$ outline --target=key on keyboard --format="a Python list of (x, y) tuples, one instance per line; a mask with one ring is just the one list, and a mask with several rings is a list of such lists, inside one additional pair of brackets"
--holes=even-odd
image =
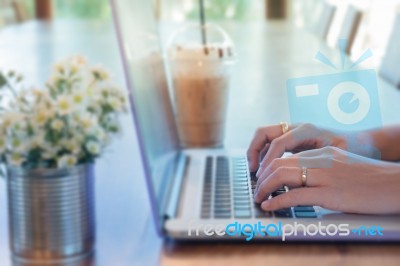
[(203, 196), (202, 194), (203, 198), (201, 209), (201, 217), (202, 219), (206, 219), (211, 217), (211, 205), (212, 185), (212, 180), (213, 162), (213, 158), (211, 157), (206, 157), (206, 162), (204, 175)]
[(230, 180), (229, 161), (227, 157), (219, 156), (216, 159), (215, 185), (215, 189), (214, 192), (215, 196), (214, 201), (214, 218), (231, 218), (231, 193)]
[(251, 202), (249, 190), (249, 183), (248, 179), (249, 179), (247, 172), (247, 166), (246, 159), (242, 157), (236, 157), (232, 159), (232, 167), (233, 177), (232, 175), (233, 183), (233, 189), (234, 211), (234, 216), (237, 218), (251, 218)]

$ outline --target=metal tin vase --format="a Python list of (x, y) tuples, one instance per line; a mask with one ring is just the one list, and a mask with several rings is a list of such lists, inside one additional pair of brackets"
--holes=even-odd
[(10, 244), (14, 259), (48, 261), (66, 260), (83, 257), (92, 253), (94, 247), (95, 235), (94, 177), (93, 165), (89, 164), (61, 169), (38, 169), (28, 170), (20, 168), (7, 168), (8, 205), (10, 240)]

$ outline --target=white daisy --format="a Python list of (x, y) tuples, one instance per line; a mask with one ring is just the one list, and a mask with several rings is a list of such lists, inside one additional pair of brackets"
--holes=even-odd
[(97, 127), (98, 121), (97, 123), (96, 117), (95, 117), (91, 115), (83, 115), (85, 116), (81, 117), (80, 122), (82, 127), (86, 132), (90, 130), (95, 127)]
[(46, 91), (39, 89), (35, 89), (37, 88), (31, 90), (32, 94), (36, 97), (35, 98), (39, 99), (40, 98), (46, 98), (48, 97), (48, 93)]
[(64, 126), (64, 122), (60, 119), (54, 119), (51, 123), (51, 127), (53, 130), (60, 131), (62, 130)]
[(77, 55), (70, 57), (68, 60), (80, 66), (83, 66), (87, 64), (87, 62), (86, 58), (80, 55)]
[(98, 155), (100, 152), (100, 146), (97, 142), (93, 141), (89, 141), (85, 146), (87, 150), (88, 150), (90, 154), (94, 155)]
[(44, 146), (44, 133), (39, 133), (41, 134), (36, 134), (30, 141), (29, 145), (28, 145), (31, 149), (40, 148)]
[(73, 110), (73, 105), (71, 100), (70, 97), (64, 96), (65, 95), (61, 96), (57, 99), (57, 105), (56, 103), (57, 108), (57, 112), (62, 116), (70, 114)]
[(68, 151), (75, 155), (78, 155), (81, 151), (81, 147), (80, 142), (75, 139), (69, 139), (64, 142), (63, 145)]
[(26, 152), (27, 148), (28, 141), (26, 138), (24, 142), (21, 138), (15, 137), (11, 140), (10, 146), (11, 150), (15, 152), (22, 153), (22, 152)]
[(9, 155), (7, 159), (8, 159), (9, 164), (13, 166), (18, 167), (22, 165), (25, 159), (21, 154), (17, 153), (16, 154), (15, 152), (10, 155)]
[(33, 101), (34, 100), (37, 107), (47, 107), (51, 105), (52, 100), (50, 95), (48, 91), (43, 90), (39, 89), (32, 89), (31, 94), (32, 92), (33, 97)]
[(48, 160), (50, 159), (54, 159), (57, 155), (59, 151), (57, 147), (51, 146), (48, 146), (44, 147), (44, 150), (41, 155), (43, 158)]
[(103, 81), (109, 79), (109, 74), (106, 70), (99, 66), (98, 66), (91, 68), (91, 72), (93, 76), (96, 80)]
[(84, 103), (85, 98), (85, 94), (81, 91), (76, 91), (72, 96), (72, 100), (73, 104), (78, 105), (80, 105)]
[(55, 72), (60, 74), (64, 74), (65, 72), (65, 67), (63, 63), (61, 62), (56, 64), (55, 63), (54, 68), (53, 66)]
[(122, 110), (123, 108), (123, 104), (120, 100), (119, 98), (114, 97), (110, 97), (108, 100), (108, 102), (111, 106), (113, 109), (113, 110), (117, 111), (117, 112)]
[(35, 124), (40, 126), (45, 124), (47, 121), (49, 117), (49, 113), (50, 114), (47, 109), (43, 108), (38, 108), (38, 110), (36, 110), (34, 117), (34, 122)]
[(24, 115), (16, 112), (7, 112), (2, 114), (3, 124), (3, 126), (4, 128), (15, 127), (13, 126), (19, 123), (24, 119)]
[(107, 137), (104, 131), (101, 127), (97, 127), (92, 130), (91, 134), (93, 134), (93, 136), (101, 142), (104, 142), (105, 141)]
[(57, 167), (59, 168), (70, 167), (75, 166), (77, 162), (77, 158), (73, 155), (64, 155), (57, 159)]

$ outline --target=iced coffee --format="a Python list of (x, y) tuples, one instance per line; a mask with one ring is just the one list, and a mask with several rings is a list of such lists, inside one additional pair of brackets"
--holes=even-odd
[(209, 44), (207, 45), (190, 43), (182, 44), (178, 43), (169, 47), (169, 59), (173, 83), (173, 95), (175, 106), (176, 119), (181, 142), (184, 147), (218, 147), (223, 145), (225, 130), (231, 67), (234, 61), (233, 46), (229, 43)]

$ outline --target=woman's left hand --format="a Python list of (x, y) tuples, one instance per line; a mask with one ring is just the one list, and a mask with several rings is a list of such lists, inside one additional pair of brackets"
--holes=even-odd
[[(320, 149), (306, 151), (284, 158), (274, 159), (262, 173), (258, 180), (255, 195), (255, 201), (265, 210), (274, 210), (301, 205), (314, 205), (333, 210), (351, 213), (380, 214), (400, 213), (400, 164), (369, 159), (334, 147), (325, 147)], [(285, 185), (289, 187), (290, 191), (268, 200), (269, 194)], [(307, 167), (307, 176), (306, 185), (302, 188), (302, 167)]]

